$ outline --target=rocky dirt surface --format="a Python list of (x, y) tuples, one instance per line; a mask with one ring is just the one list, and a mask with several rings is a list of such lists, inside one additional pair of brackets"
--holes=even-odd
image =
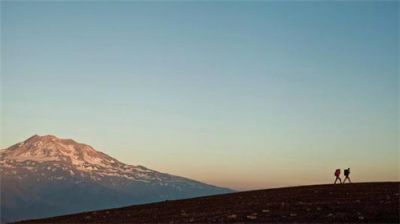
[(400, 223), (399, 215), (400, 211), (399, 203), (400, 182), (384, 182), (380, 183), (362, 183), (335, 185), (319, 185), (283, 188), (251, 191), (182, 200), (170, 201), (106, 210), (83, 213), (38, 220), (27, 221), (22, 223), (156, 223), (287, 223)]

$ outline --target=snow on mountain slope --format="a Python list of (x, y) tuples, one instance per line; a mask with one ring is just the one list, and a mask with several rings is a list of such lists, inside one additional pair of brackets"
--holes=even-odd
[(97, 151), (88, 145), (78, 143), (70, 139), (61, 139), (51, 135), (41, 136), (35, 135), (30, 138), (0, 151), (1, 193), (1, 203), (2, 221), (13, 221), (25, 218), (36, 218), (75, 212), (114, 207), (165, 200), (231, 192), (230, 189), (216, 187), (189, 179), (158, 172), (142, 166), (127, 165), (101, 152)]
[[(170, 176), (165, 174), (154, 171), (141, 166), (136, 166), (124, 164), (113, 158), (103, 153), (97, 151), (88, 145), (78, 143), (70, 139), (60, 139), (54, 136), (49, 135), (45, 136), (41, 136), (35, 135), (23, 142), (14, 145), (6, 149), (0, 151), (0, 167), (4, 175), (10, 174), (17, 175), (17, 168), (22, 168), (33, 171), (39, 171), (39, 167), (48, 164), (46, 173), (51, 173), (60, 170), (66, 171), (71, 176), (79, 175), (82, 176), (87, 176), (94, 180), (100, 180), (115, 177), (131, 180), (146, 182), (151, 182), (164, 181), (168, 182), (171, 180)], [(177, 177), (172, 180), (177, 181), (185, 180)], [(24, 178), (24, 172), (17, 177)], [(66, 177), (57, 177), (61, 179)]]
[(85, 171), (89, 171), (94, 168), (113, 169), (126, 166), (118, 161), (100, 152), (98, 152), (88, 145), (78, 143), (70, 139), (58, 139), (57, 137), (49, 135), (43, 137), (35, 135), (25, 141), (12, 146), (9, 148), (0, 152), (1, 162), (14, 161), (21, 162), (26, 161), (43, 162), (48, 161), (69, 163), (73, 165), (78, 169)]

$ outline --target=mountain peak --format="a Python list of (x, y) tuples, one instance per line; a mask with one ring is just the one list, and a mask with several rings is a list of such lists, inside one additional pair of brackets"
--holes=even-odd
[(33, 136), (22, 142), (16, 144), (6, 149), (1, 151), (1, 159), (7, 160), (22, 161), (47, 162), (51, 161), (69, 163), (78, 167), (86, 167), (91, 165), (108, 167), (112, 164), (120, 163), (116, 160), (102, 153), (97, 151), (90, 146), (85, 144), (78, 143), (71, 139), (62, 139), (52, 135), (45, 135), (41, 136), (37, 135), (33, 135)]
[(69, 143), (80, 144), (71, 139), (63, 139), (58, 137), (54, 135), (45, 135), (41, 136), (36, 134), (32, 136), (31, 137), (24, 141), (24, 143), (31, 143), (41, 141), (57, 141), (67, 143)]
[(134, 203), (141, 203), (186, 197), (192, 197), (210, 194), (231, 192), (229, 189), (220, 188), (192, 180), (155, 171), (142, 166), (137, 166), (125, 164), (101, 152), (97, 151), (89, 145), (79, 143), (69, 139), (64, 139), (51, 135), (34, 135), (26, 140), (0, 151), (0, 190), (1, 195), (0, 208), (2, 215), (1, 223), (4, 217), (7, 222), (17, 219), (37, 218), (44, 214), (51, 215), (58, 215), (86, 210), (92, 210), (123, 206)]

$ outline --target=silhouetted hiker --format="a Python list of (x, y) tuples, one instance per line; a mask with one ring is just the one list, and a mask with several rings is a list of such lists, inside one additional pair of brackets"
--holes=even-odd
[(349, 182), (350, 184), (351, 182), (351, 181), (349, 177), (350, 173), (350, 168), (346, 169), (344, 171), (345, 178), (343, 182), (344, 183), (345, 183), (347, 179)]
[(336, 169), (335, 173), (334, 174), (336, 178), (334, 183), (335, 185), (338, 180), (339, 180), (340, 183), (342, 183), (340, 176), (341, 169), (340, 171), (340, 169)]

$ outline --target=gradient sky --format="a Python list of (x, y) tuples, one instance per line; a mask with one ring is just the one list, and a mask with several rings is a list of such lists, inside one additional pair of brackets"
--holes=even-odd
[(5, 148), (34, 134), (51, 134), (89, 144), (121, 161), (236, 189), (249, 189), (332, 182), (334, 169), (352, 167), (352, 181), (400, 180), (399, 139), (399, 2), (213, 2), (19, 2), (1, 1), (1, 82), (2, 98), (1, 147)]

